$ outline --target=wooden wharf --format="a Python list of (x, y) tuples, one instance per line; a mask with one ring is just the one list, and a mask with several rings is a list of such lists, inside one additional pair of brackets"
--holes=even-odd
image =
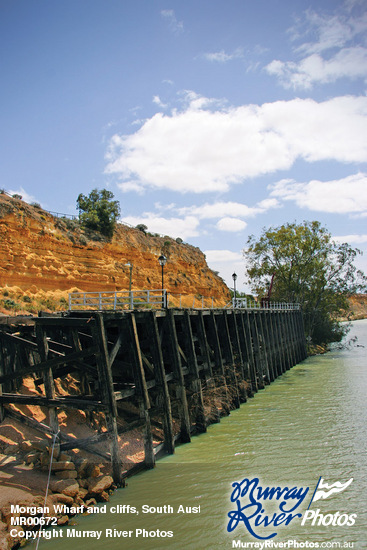
[[(154, 468), (158, 453), (173, 454), (177, 443), (189, 442), (193, 434), (206, 431), (208, 425), (219, 420), (293, 366), (307, 357), (301, 309), (253, 309), (172, 309), (121, 311), (73, 311), (63, 316), (53, 315), (22, 319), (16, 323), (0, 325), (0, 421), (9, 415), (37, 430), (45, 436), (59, 433), (62, 450), (81, 448), (111, 462), (114, 481), (120, 486), (128, 474), (121, 458), (120, 443), (130, 430), (140, 430), (144, 443), (144, 457), (140, 467)], [(78, 409), (88, 413), (102, 413), (106, 425), (91, 437), (75, 438), (60, 431), (58, 412)], [(56, 380), (62, 380), (67, 374), (77, 378), (80, 390), (78, 394), (62, 395), (57, 390)], [(20, 405), (37, 405), (44, 408), (48, 422), (42, 423), (18, 410)], [(25, 377), (33, 378), (34, 390), (28, 394), (18, 391)], [(153, 431), (157, 429), (161, 435), (159, 445)], [(99, 444), (104, 441), (103, 451)]]

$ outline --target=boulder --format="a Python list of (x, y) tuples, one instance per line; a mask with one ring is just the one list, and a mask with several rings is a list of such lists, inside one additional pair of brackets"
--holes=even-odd
[(75, 480), (69, 479), (60, 479), (58, 480), (52, 480), (50, 483), (50, 487), (51, 491), (58, 493), (62, 493), (63, 494), (74, 498), (79, 491), (79, 484)]
[(76, 479), (77, 477), (77, 472), (74, 470), (59, 470), (61, 471), (56, 471), (55, 474), (58, 479)]
[(103, 491), (107, 491), (113, 483), (113, 478), (110, 476), (102, 475), (98, 477), (93, 477), (89, 478), (88, 483), (88, 491), (91, 496), (96, 496), (100, 495)]

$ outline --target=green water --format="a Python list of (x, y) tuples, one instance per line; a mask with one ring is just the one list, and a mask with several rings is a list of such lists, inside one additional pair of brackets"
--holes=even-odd
[[(348, 338), (358, 335), (357, 346), (308, 359), (292, 369), (216, 425), (209, 427), (208, 432), (194, 438), (191, 443), (177, 448), (175, 454), (159, 461), (155, 469), (130, 478), (127, 488), (119, 490), (112, 496), (106, 512), (91, 516), (75, 518), (75, 525), (63, 529), (63, 539), (40, 540), (39, 548), (58, 550), (77, 548), (81, 550), (110, 549), (160, 549), (171, 548), (175, 550), (230, 549), (233, 541), (250, 542), (260, 541), (251, 535), (242, 523), (231, 533), (227, 533), (228, 512), (235, 509), (235, 504), (230, 502), (231, 483), (237, 481), (259, 477), (261, 486), (309, 488), (309, 492), (294, 513), (306, 511), (320, 476), (328, 483), (343, 482), (353, 478), (352, 484), (344, 491), (313, 503), (310, 509), (320, 509), (321, 514), (357, 514), (354, 526), (301, 525), (301, 519), (295, 518), (289, 525), (256, 530), (262, 537), (277, 532), (273, 539), (276, 543), (294, 540), (292, 547), (315, 547), (316, 543), (327, 543), (324, 547), (342, 548), (345, 542), (357, 549), (367, 549), (367, 458), (366, 454), (367, 426), (366, 400), (367, 392), (367, 320), (354, 322)], [(66, 538), (67, 530), (73, 528), (83, 532), (98, 530), (103, 532), (99, 541), (94, 538)], [(136, 529), (172, 531), (173, 538), (136, 536)], [(173, 506), (174, 513), (142, 513), (142, 505), (153, 507)], [(112, 513), (110, 506), (125, 505), (134, 506), (140, 514)], [(273, 509), (279, 513), (279, 501), (264, 501), (265, 512), (272, 517)], [(106, 537), (106, 529), (132, 532), (131, 537)], [(180, 505), (200, 508), (200, 514), (176, 513)]]

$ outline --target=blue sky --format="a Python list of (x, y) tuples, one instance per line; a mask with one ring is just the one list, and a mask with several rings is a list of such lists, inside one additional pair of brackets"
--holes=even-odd
[(187, 0), (183, 1), (125, 0), (0, 0), (0, 96), (1, 114), (0, 137), (0, 187), (22, 194), (26, 200), (38, 202), (48, 210), (75, 214), (78, 193), (88, 194), (93, 188), (109, 188), (121, 205), (121, 219), (133, 225), (144, 223), (150, 231), (181, 238), (205, 251), (208, 263), (232, 286), (231, 273), (238, 272), (238, 289), (244, 289), (245, 265), (242, 252), (249, 234), (259, 235), (262, 228), (295, 221), (318, 220), (337, 238), (365, 251), (357, 265), (367, 272), (367, 6), (365, 0), (255, 0)]

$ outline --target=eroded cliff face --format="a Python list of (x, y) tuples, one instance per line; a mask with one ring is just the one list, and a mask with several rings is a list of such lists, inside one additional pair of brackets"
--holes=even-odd
[(192, 306), (193, 297), (203, 296), (208, 304), (212, 297), (215, 306), (222, 306), (230, 300), (229, 290), (222, 280), (207, 266), (204, 254), (197, 248), (187, 244), (176, 242), (173, 238), (152, 236), (141, 231), (119, 224), (110, 243), (98, 234), (82, 230), (76, 221), (56, 218), (39, 208), (1, 194), (0, 199), (0, 287), (17, 287), (25, 291), (67, 291), (78, 289), (84, 291), (105, 291), (128, 290), (130, 270), (126, 263), (132, 263), (132, 290), (157, 289), (161, 288), (161, 269), (158, 262), (158, 257), (162, 252), (168, 258), (164, 271), (164, 285), (170, 294), (170, 302), (178, 305), (179, 295), (183, 306)]

